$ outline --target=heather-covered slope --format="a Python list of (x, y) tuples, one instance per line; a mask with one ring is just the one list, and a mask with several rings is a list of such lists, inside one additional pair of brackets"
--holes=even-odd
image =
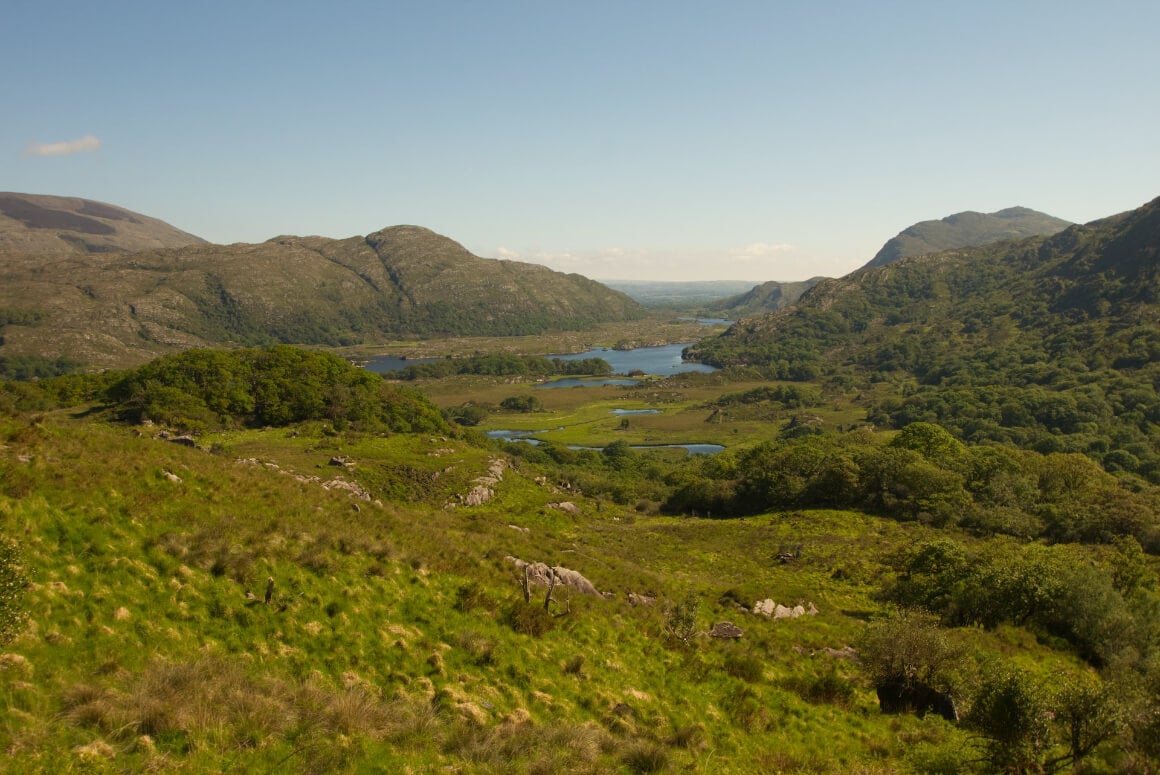
[(46, 253), (93, 253), (126, 252), (204, 244), (204, 240), (159, 220), (115, 206), (81, 198), (35, 195), (0, 191), (0, 254), (11, 252)]

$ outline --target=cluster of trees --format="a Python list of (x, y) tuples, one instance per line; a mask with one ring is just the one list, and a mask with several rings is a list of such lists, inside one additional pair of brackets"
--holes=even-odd
[[(960, 771), (965, 766), (974, 772), (980, 764), (989, 772), (1050, 774), (1065, 770), (1083, 772), (1094, 752), (1114, 740), (1116, 772), (1152, 772), (1149, 764), (1160, 750), (1160, 672), (1153, 666), (1102, 677), (1092, 670), (1071, 670), (1046, 676), (990, 659), (975, 659), (954, 632), (941, 627), (936, 618), (918, 611), (902, 609), (894, 617), (870, 625), (858, 644), (861, 663), (881, 697), (896, 697), (900, 687), (914, 698), (943, 700), (959, 720), (976, 734), (973, 748), (958, 752), (954, 762), (933, 762), (930, 771)], [(1112, 771), (1095, 767), (1094, 772)]]
[(103, 396), (120, 418), (134, 422), (148, 420), (191, 431), (242, 426), (283, 426), (316, 419), (369, 431), (445, 432), (448, 428), (438, 409), (418, 393), (387, 384), (380, 376), (363, 370), (334, 355), (279, 345), (263, 349), (221, 350), (191, 350), (157, 360), (112, 379)]
[(905, 607), (932, 612), (948, 626), (979, 626), (990, 629), (1005, 623), (1030, 629), (1049, 641), (1059, 638), (1096, 667), (1115, 664), (1121, 669), (1135, 663), (1147, 663), (1160, 640), (1160, 601), (1141, 546), (1131, 537), (1118, 538), (1107, 551), (1097, 554), (1075, 545), (1022, 544), (996, 539), (975, 550), (951, 538), (939, 538), (911, 548), (895, 560), (896, 577), (883, 591), (883, 597)]
[[(79, 369), (81, 364), (74, 359), (65, 357), (54, 358), (34, 355), (0, 355), (0, 380), (31, 380), (71, 373)], [(3, 332), (7, 325), (31, 326), (38, 325), (44, 316), (38, 311), (34, 310), (0, 307), (0, 347), (5, 343)]]
[(938, 425), (918, 421), (906, 427), (888, 442), (864, 428), (842, 434), (811, 433), (777, 442), (767, 442), (736, 455), (725, 453), (674, 474), (669, 480), (675, 488), (665, 505), (669, 512), (728, 516), (791, 508), (826, 507), (857, 508), (902, 519), (920, 520), (938, 525), (958, 525), (985, 534), (1003, 533), (1024, 538), (1045, 538), (1058, 542), (1108, 542), (1116, 536), (1133, 535), (1151, 551), (1160, 550), (1160, 532), (1155, 515), (1160, 504), (1160, 493), (1146, 484), (1132, 490), (1084, 455), (1064, 453), (1047, 454), (1001, 446), (967, 446)]
[(780, 385), (758, 387), (744, 392), (724, 394), (711, 404), (723, 408), (768, 403), (776, 404), (785, 409), (797, 409), (818, 406), (823, 403), (823, 397), (819, 390), (811, 386), (799, 384), (778, 384)]
[(1156, 444), (1156, 431), (1160, 426), (1160, 400), (1152, 386), (1152, 379), (1160, 376), (1149, 371), (1136, 374), (1105, 373), (1064, 375), (1051, 367), (1042, 369), (1051, 386), (1037, 384), (1022, 386), (957, 386), (949, 384), (918, 386), (908, 395), (889, 398), (873, 403), (868, 409), (868, 420), (881, 426), (898, 428), (917, 421), (937, 422), (963, 439), (974, 442), (998, 442), (1045, 452), (1078, 452), (1098, 461), (1109, 471), (1139, 476), (1153, 483), (1160, 483), (1160, 452)]
[(430, 363), (412, 365), (386, 376), (406, 380), (425, 378), (440, 378), (462, 374), (471, 374), (495, 376), (513, 376), (546, 377), (561, 375), (582, 375), (607, 376), (613, 373), (610, 364), (602, 358), (567, 359), (499, 353), (461, 358), (450, 358)]
[[(78, 371), (82, 365), (79, 361), (67, 357), (19, 356), (21, 355), (4, 356), (0, 355), (0, 379), (7, 380), (29, 381), (68, 374)], [(0, 344), (4, 343), (0, 337)]]

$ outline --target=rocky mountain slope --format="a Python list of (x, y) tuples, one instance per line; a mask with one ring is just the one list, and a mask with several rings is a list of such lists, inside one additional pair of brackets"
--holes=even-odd
[(987, 214), (970, 211), (958, 213), (939, 220), (922, 221), (904, 230), (885, 244), (866, 267), (882, 266), (902, 258), (956, 248), (979, 246), (1002, 240), (1039, 236), (1050, 236), (1070, 226), (1070, 222), (1024, 207), (1014, 207)]
[(747, 292), (721, 301), (711, 306), (711, 310), (734, 318), (784, 309), (795, 303), (804, 293), (825, 278), (815, 277), (804, 281), (792, 282), (769, 281), (756, 286)]
[(180, 230), (160, 220), (105, 203), (80, 198), (36, 195), (0, 191), (0, 253), (20, 252), (31, 253), (94, 253), (129, 252), (206, 244), (205, 240)]
[(198, 245), (127, 253), (53, 253), (0, 251), (0, 356), (68, 357), (96, 366), (131, 365), (164, 353), (196, 346), (286, 343), (336, 346), (418, 335), (515, 335), (572, 329), (639, 316), (640, 307), (628, 297), (578, 275), (565, 275), (538, 265), (478, 258), (454, 241), (417, 226), (397, 226), (363, 237), (338, 240), (315, 237), (279, 237), (260, 244)]

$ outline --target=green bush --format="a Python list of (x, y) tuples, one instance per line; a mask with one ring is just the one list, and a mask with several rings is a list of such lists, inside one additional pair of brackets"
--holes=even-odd
[(556, 619), (540, 605), (521, 602), (516, 602), (506, 610), (504, 620), (512, 630), (518, 633), (535, 637), (540, 637), (551, 631), (556, 626)]

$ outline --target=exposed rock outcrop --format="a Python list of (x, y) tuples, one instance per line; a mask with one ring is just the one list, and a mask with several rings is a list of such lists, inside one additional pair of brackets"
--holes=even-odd
[(743, 632), (741, 628), (732, 622), (725, 621), (714, 624), (709, 633), (710, 637), (721, 639), (739, 639), (743, 637)]
[(791, 608), (776, 603), (771, 599), (756, 601), (752, 609), (753, 613), (775, 619), (796, 618), (805, 615), (818, 615), (818, 610), (811, 601), (805, 606), (799, 604)]
[(531, 563), (509, 555), (506, 559), (514, 564), (518, 570), (525, 573), (529, 584), (547, 587), (552, 585), (551, 579), (554, 574), (556, 586), (563, 586), (586, 595), (601, 596), (593, 584), (579, 572), (560, 566), (550, 566), (541, 562)]

